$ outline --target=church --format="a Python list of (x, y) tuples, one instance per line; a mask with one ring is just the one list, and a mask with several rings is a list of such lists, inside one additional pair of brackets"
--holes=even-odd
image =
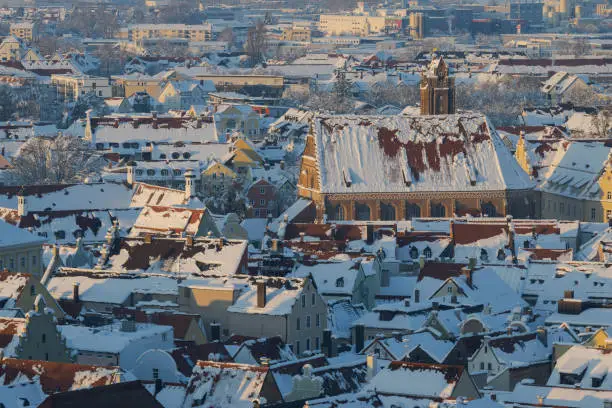
[(448, 69), (442, 58), (432, 62), (421, 83), (421, 115), (375, 116), (331, 115), (315, 115), (311, 121), (298, 182), (298, 196), (312, 200), (316, 204), (318, 221), (361, 220), (403, 220), (415, 217), (449, 217), (454, 215), (499, 216), (510, 214), (519, 217), (535, 217), (537, 200), (533, 182), (516, 161), (485, 116), (478, 113), (455, 113), (454, 82), (448, 75)]

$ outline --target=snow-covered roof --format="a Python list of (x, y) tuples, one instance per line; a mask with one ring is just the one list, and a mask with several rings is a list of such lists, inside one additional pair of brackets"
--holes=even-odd
[(529, 189), (533, 186), (527, 174), (523, 171), (484, 116), (476, 114), (463, 115), (407, 116), (382, 117), (378, 116), (317, 116), (313, 122), (316, 161), (319, 165), (321, 192), (329, 193), (444, 191), (517, 190)]
[(15, 307), (17, 301), (21, 296), (22, 291), (25, 290), (26, 285), (31, 277), (29, 274), (21, 273), (17, 273), (5, 271), (0, 271), (0, 308), (6, 309)]
[[(195, 209), (176, 207), (147, 206), (141, 210), (133, 227), (130, 232), (130, 236), (135, 237), (141, 236), (147, 233), (166, 235), (174, 235), (179, 234), (196, 235), (199, 231), (200, 226), (205, 217), (209, 209)], [(211, 228), (215, 228), (214, 222), (211, 222)], [(219, 231), (214, 231), (216, 236)]]
[(500, 395), (500, 399), (513, 405), (520, 404), (523, 406), (545, 406), (575, 408), (582, 408), (603, 407), (605, 401), (612, 400), (612, 391), (608, 390), (603, 390), (591, 389), (584, 387), (579, 388), (575, 387), (574, 388), (543, 386), (538, 386), (526, 383), (519, 383), (511, 393), (504, 393)]
[(243, 288), (241, 295), (236, 300), (233, 305), (228, 307), (228, 312), (235, 313), (260, 314), (265, 314), (278, 316), (291, 314), (293, 306), (297, 301), (308, 280), (295, 278), (262, 278), (266, 286), (266, 301), (264, 307), (258, 307), (257, 300), (257, 285), (253, 282)]
[(67, 346), (74, 350), (111, 353), (116, 354), (120, 353), (133, 343), (155, 336), (166, 334), (168, 339), (172, 340), (172, 327), (145, 323), (135, 323), (136, 327), (136, 331), (127, 331), (121, 330), (121, 322), (106, 326), (99, 326), (94, 328), (85, 326), (65, 325), (58, 326), (58, 329), (66, 340)]
[[(580, 345), (574, 345), (561, 356), (557, 360), (554, 368), (546, 384), (552, 386), (576, 388), (572, 385), (563, 384), (560, 378), (562, 374), (572, 374), (580, 377), (580, 382), (586, 388), (598, 388), (608, 390), (612, 390), (612, 379), (607, 375), (612, 369), (612, 355), (609, 351), (604, 349), (587, 347)], [(600, 382), (601, 381), (600, 385), (595, 385)]]
[(259, 397), (264, 387), (264, 383), (269, 373), (269, 367), (252, 366), (243, 364), (226, 363), (207, 361), (197, 361), (188, 385), (184, 406), (195, 407), (240, 408), (252, 408), (253, 400)]
[(360, 271), (359, 264), (351, 260), (342, 262), (323, 262), (312, 265), (301, 265), (292, 273), (298, 277), (306, 277), (311, 275), (320, 294), (330, 296), (352, 296)]
[(160, 206), (164, 206), (168, 207), (185, 205), (187, 203), (188, 199), (184, 190), (178, 190), (150, 184), (140, 183), (136, 183), (129, 207), (144, 207), (148, 205)]
[(43, 244), (46, 240), (27, 231), (10, 224), (9, 222), (0, 221), (0, 248), (4, 248), (14, 246)]

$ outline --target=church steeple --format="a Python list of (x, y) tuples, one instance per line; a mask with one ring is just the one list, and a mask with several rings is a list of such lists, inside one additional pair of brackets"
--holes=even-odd
[(427, 70), (422, 76), (420, 89), (421, 93), (421, 115), (455, 114), (455, 89), (454, 78), (449, 75), (449, 69), (442, 57), (438, 58), (434, 57)]

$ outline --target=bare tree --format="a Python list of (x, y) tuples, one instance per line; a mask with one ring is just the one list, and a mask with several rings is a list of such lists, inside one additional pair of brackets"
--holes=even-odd
[(602, 110), (597, 114), (593, 116), (592, 123), (593, 128), (595, 131), (595, 136), (599, 138), (609, 138), (612, 130), (612, 116), (609, 110)]
[(14, 169), (12, 171), (17, 182), (21, 184), (52, 184), (78, 182), (99, 174), (103, 164), (101, 157), (84, 142), (78, 138), (70, 136), (59, 135), (53, 138), (34, 137), (24, 143), (13, 162)]
[(0, 120), (4, 121), (8, 120), (12, 118), (16, 111), (13, 100), (14, 98), (13, 93), (7, 84), (0, 87)]
[(249, 28), (247, 34), (247, 38), (245, 46), (247, 55), (249, 59), (249, 65), (252, 67), (263, 61), (266, 48), (266, 36), (267, 30), (265, 24), (260, 21), (254, 26)]

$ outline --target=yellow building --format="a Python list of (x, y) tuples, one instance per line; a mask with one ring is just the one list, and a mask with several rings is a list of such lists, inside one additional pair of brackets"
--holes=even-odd
[(366, 36), (370, 34), (383, 32), (392, 25), (389, 21), (394, 21), (398, 19), (379, 16), (357, 15), (338, 15), (324, 14), (320, 16), (320, 29), (329, 35), (345, 35)]
[(207, 195), (212, 194), (222, 194), (232, 188), (239, 179), (238, 174), (222, 163), (212, 163), (209, 167), (202, 172), (200, 180), (203, 192)]
[(19, 23), (14, 23), (10, 25), (10, 34), (25, 41), (30, 42), (34, 40), (38, 37), (37, 30), (37, 25), (32, 22), (21, 22)]
[(114, 84), (113, 85), (113, 96), (129, 97), (138, 92), (145, 92), (152, 97), (156, 99), (161, 95), (164, 83), (160, 78), (137, 73), (129, 75), (113, 77)]
[(21, 41), (17, 37), (13, 36), (8, 36), (10, 37), (5, 38), (0, 45), (0, 61), (21, 61), (22, 57), (26, 51)]
[(103, 77), (97, 77), (82, 75), (51, 75), (51, 84), (57, 87), (58, 95), (65, 100), (71, 100), (76, 101), (81, 96), (90, 93), (102, 98), (108, 98), (112, 96), (112, 85), (108, 79)]
[(310, 28), (304, 27), (291, 27), (293, 28), (288, 28), (283, 31), (280, 39), (284, 41), (311, 42), (311, 32)]
[(212, 41), (212, 26), (209, 24), (196, 25), (176, 24), (136, 24), (128, 26), (128, 40), (136, 42), (146, 39), (156, 38), (173, 39), (184, 39), (190, 41)]

